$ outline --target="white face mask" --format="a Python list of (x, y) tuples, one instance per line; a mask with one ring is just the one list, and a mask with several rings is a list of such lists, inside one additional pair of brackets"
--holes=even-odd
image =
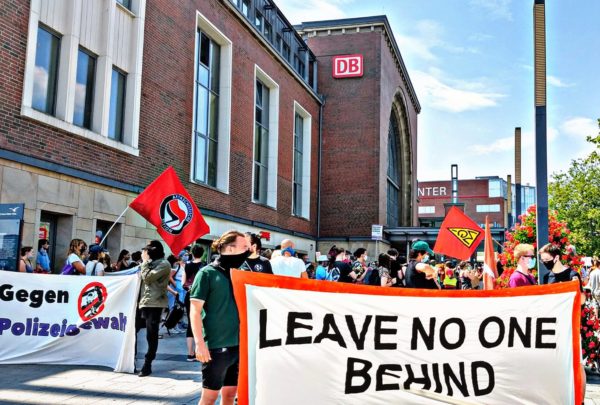
[(365, 255), (364, 258), (365, 261), (368, 261), (369, 257)]

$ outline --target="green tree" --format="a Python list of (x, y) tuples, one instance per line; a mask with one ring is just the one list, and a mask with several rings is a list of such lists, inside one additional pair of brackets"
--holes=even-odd
[(591, 153), (585, 158), (573, 160), (570, 168), (565, 172), (554, 174), (549, 185), (549, 207), (557, 211), (559, 220), (565, 221), (571, 231), (571, 240), (577, 249), (577, 253), (588, 256), (595, 255), (600, 255), (600, 134), (594, 137), (588, 136), (587, 140), (590, 144)]

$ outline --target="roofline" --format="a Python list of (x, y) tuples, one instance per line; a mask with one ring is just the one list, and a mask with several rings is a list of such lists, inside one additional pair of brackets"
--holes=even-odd
[(410, 96), (417, 113), (421, 112), (421, 106), (400, 52), (388, 19), (386, 15), (376, 15), (363, 17), (332, 20), (302, 22), (301, 24), (293, 26), (298, 32), (319, 31), (351, 27), (358, 27), (368, 25), (381, 25), (383, 26), (392, 46), (395, 57), (400, 65), (401, 75), (407, 85)]

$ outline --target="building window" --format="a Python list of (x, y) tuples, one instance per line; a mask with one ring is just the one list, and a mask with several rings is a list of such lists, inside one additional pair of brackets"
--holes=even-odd
[(250, 0), (241, 0), (241, 10), (244, 15), (248, 18), (250, 18), (251, 3)]
[(255, 120), (254, 157), (254, 190), (253, 197), (256, 202), (267, 204), (267, 198), (268, 168), (269, 152), (269, 89), (259, 80), (256, 81)]
[(398, 159), (398, 133), (399, 133), (397, 120), (395, 115), (392, 111), (390, 118), (388, 136), (388, 160), (387, 183), (387, 222), (389, 227), (397, 227), (399, 224), (399, 219), (400, 169)]
[(116, 0), (117, 2), (127, 9), (131, 11), (131, 0)]
[(35, 68), (33, 82), (33, 90), (32, 107), (37, 110), (55, 116), (56, 96), (60, 43), (60, 38), (39, 25), (37, 35), (37, 40), (35, 60)]
[(490, 179), (489, 181), (488, 179), (489, 197), (491, 198), (500, 197), (504, 197), (503, 193), (502, 184), (503, 181), (500, 179)]
[(198, 31), (197, 38), (198, 47), (197, 56), (198, 61), (196, 83), (196, 108), (194, 128), (195, 134), (194, 180), (215, 187), (217, 183), (217, 172), (219, 105), (220, 65), (220, 46), (202, 31)]
[(275, 44), (277, 49), (281, 54), (282, 52), (282, 47), (283, 41), (281, 35), (277, 34), (276, 37), (276, 42)]
[(115, 67), (113, 67), (112, 71), (109, 116), (108, 138), (118, 141), (123, 141), (123, 127), (124, 115), (125, 95), (126, 75)]
[(419, 206), (418, 209), (418, 213), (421, 214), (435, 214), (435, 206)]
[(295, 115), (294, 126), (294, 138), (293, 183), (293, 214), (297, 216), (302, 216), (302, 195), (303, 157), (303, 119), (296, 111)]
[(488, 205), (477, 205), (476, 208), (476, 212), (481, 213), (489, 213), (500, 212), (500, 204), (492, 204)]
[(272, 42), (272, 26), (269, 22), (265, 21), (264, 24), (264, 34), (268, 41), (271, 42)]
[(91, 129), (93, 105), (96, 58), (84, 49), (80, 48), (78, 52), (76, 79), (75, 99), (73, 119), (74, 124), (84, 128)]
[(291, 52), (290, 46), (284, 41), (283, 42), (283, 48), (282, 53), (285, 59), (289, 62), (290, 62)]
[(264, 18), (263, 16), (260, 12), (256, 11), (255, 17), (255, 21), (254, 23), (258, 31), (262, 33), (263, 32)]

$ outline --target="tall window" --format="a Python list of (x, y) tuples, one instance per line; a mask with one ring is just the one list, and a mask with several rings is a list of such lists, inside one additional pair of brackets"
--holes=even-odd
[(196, 81), (196, 118), (194, 126), (195, 138), (194, 180), (215, 187), (217, 180), (217, 157), (218, 135), (219, 76), (220, 46), (204, 33), (198, 30), (197, 37), (198, 48), (197, 50), (198, 70)]
[(119, 70), (113, 67), (111, 79), (111, 92), (110, 99), (109, 120), (108, 137), (121, 142), (123, 138), (123, 123), (125, 99), (125, 95), (126, 75)]
[(119, 3), (123, 6), (129, 10), (131, 10), (131, 0), (117, 0), (117, 3)]
[(255, 118), (254, 161), (254, 188), (253, 197), (256, 202), (267, 204), (268, 159), (269, 131), (269, 88), (264, 85), (260, 80), (256, 80)]
[(74, 124), (85, 128), (90, 129), (91, 125), (92, 110), (94, 87), (96, 58), (80, 47), (78, 54), (76, 78), (75, 100), (73, 120)]
[(60, 42), (60, 38), (40, 26), (38, 29), (36, 50), (32, 105), (33, 108), (42, 112), (53, 115), (55, 114), (57, 75), (58, 69)]
[(293, 214), (300, 217), (303, 213), (302, 208), (302, 200), (303, 196), (302, 189), (303, 165), (303, 153), (304, 141), (303, 136), (304, 120), (296, 111), (295, 115), (294, 128), (294, 159), (293, 190)]
[(397, 227), (399, 224), (399, 194), (400, 174), (398, 158), (398, 124), (394, 113), (392, 112), (390, 119), (388, 137), (388, 160), (387, 183), (387, 222), (389, 227)]

